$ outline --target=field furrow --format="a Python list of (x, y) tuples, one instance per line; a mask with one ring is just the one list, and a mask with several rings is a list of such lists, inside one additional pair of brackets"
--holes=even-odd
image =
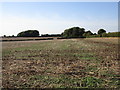
[(3, 72), (3, 87), (8, 88), (6, 87), (17, 88), (84, 88), (88, 87), (105, 88), (120, 88), (120, 74), (119, 76), (120, 70), (119, 65), (120, 59), (119, 61), (118, 45), (117, 40), (119, 39), (112, 39), (114, 40), (102, 39), (97, 39), (99, 40), (91, 39), (69, 39), (61, 40), (39, 41), (34, 41), (8, 42), (3, 42), (2, 57), (3, 62), (2, 66)]

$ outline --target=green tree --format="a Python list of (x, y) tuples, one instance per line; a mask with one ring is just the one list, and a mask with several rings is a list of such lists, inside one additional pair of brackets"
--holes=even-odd
[(39, 31), (35, 30), (26, 30), (28, 31), (24, 31), (17, 34), (19, 35), (16, 36), (21, 37), (35, 37), (39, 36)]
[(103, 37), (107, 37), (109, 35), (107, 33), (103, 33), (102, 36)]
[(6, 35), (2, 36), (5, 37), (6, 37)]
[(65, 30), (64, 31), (62, 34), (63, 37), (68, 38), (72, 38), (83, 37), (83, 32), (84, 34), (85, 30), (86, 29), (77, 27), (73, 27)]
[(11, 37), (15, 37), (13, 34)]
[(90, 31), (86, 31), (83, 35), (84, 37), (88, 37), (94, 34)]
[(98, 35), (102, 36), (103, 33), (105, 33), (107, 32), (103, 29), (99, 29), (98, 31)]

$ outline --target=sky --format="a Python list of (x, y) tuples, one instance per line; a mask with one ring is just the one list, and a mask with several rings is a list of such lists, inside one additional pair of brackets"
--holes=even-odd
[(72, 27), (76, 27), (85, 28), (86, 31), (90, 30), (91, 31), (96, 34), (98, 30), (102, 28), (103, 29), (104, 29), (108, 32), (114, 32), (118, 31), (118, 2), (1, 2), (0, 5), (0, 15), (1, 21), (0, 23), (2, 32), (0, 32), (0, 36), (7, 35), (7, 36), (11, 35), (15, 35), (16, 36), (19, 32), (27, 30), (37, 30), (41, 33), (39, 34), (61, 34), (64, 30)]

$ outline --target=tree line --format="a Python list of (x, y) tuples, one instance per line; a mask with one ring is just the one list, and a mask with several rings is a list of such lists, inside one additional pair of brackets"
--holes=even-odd
[[(106, 30), (102, 29), (100, 29), (96, 32), (98, 33), (93, 33), (89, 30), (90, 31), (85, 31), (85, 29), (83, 28), (77, 27), (73, 27), (71, 28), (65, 29), (64, 32), (63, 32), (60, 34), (42, 34), (40, 35), (38, 30), (29, 30), (23, 31), (17, 34), (17, 37), (56, 37), (71, 38), (84, 38), (99, 37), (120, 37), (120, 32), (113, 32), (109, 33), (111, 32), (107, 33), (106, 34)], [(15, 37), (13, 34), (12, 36), (8, 36), (11, 37)], [(5, 34), (3, 37), (7, 37)]]
[(98, 33), (93, 33), (89, 30), (90, 31), (85, 31), (85, 29), (83, 28), (77, 27), (73, 27), (65, 30), (64, 31), (61, 35), (62, 37), (67, 38), (86, 38), (99, 37), (120, 37), (120, 32), (112, 32), (106, 33), (106, 30), (104, 29), (100, 29), (96, 32)]

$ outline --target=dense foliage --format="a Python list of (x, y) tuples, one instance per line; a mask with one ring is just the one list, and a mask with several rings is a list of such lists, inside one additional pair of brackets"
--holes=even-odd
[(35, 37), (39, 36), (39, 31), (35, 30), (29, 30), (21, 32), (16, 36), (21, 37)]
[(107, 33), (104, 33), (103, 32), (102, 37), (120, 37), (120, 32), (111, 32)]
[[(40, 38), (41, 37), (54, 37), (69, 38), (85, 38), (100, 37), (120, 37), (120, 32), (112, 32), (106, 33), (106, 30), (102, 29), (100, 29), (97, 31), (97, 35), (96, 33), (92, 33), (89, 29), (89, 31), (85, 31), (85, 29), (83, 28), (77, 27), (74, 27), (64, 30), (64, 32), (60, 34), (41, 34)], [(39, 31), (35, 30), (29, 30), (25, 31), (18, 33), (17, 37), (37, 37), (39, 36)], [(17, 36), (11, 35), (13, 36), (8, 36), (4, 35), (3, 37), (15, 37)]]
[(89, 37), (94, 34), (90, 31), (86, 31), (83, 35), (85, 37)]
[(103, 29), (99, 29), (98, 31), (98, 35), (102, 36), (103, 33), (105, 33), (107, 32)]
[(62, 34), (63, 37), (68, 38), (72, 38), (83, 37), (84, 32), (85, 34), (85, 29), (83, 28), (75, 27), (71, 27), (73, 28), (66, 29)]

